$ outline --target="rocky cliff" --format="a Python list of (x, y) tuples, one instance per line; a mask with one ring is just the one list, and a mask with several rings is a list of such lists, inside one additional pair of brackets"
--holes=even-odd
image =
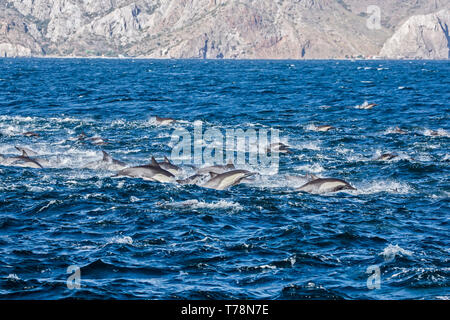
[(406, 21), (391, 38), (387, 40), (382, 49), (380, 54), (387, 57), (402, 58), (450, 59), (450, 38), (449, 34), (450, 20), (450, 10), (442, 10), (434, 14), (413, 16)]
[[(450, 6), (450, 0), (219, 0), (0, 0), (0, 56), (125, 56), (159, 58), (228, 58), (295, 59), (342, 58), (354, 56), (377, 56), (383, 46), (382, 53), (390, 57), (401, 55), (402, 39), (410, 35), (402, 31), (405, 24), (410, 25), (411, 31), (420, 33), (422, 24), (410, 23), (412, 16), (437, 12)], [(429, 33), (419, 45), (440, 40), (440, 36)], [(408, 52), (419, 51), (416, 57), (427, 53), (425, 49), (410, 47)], [(440, 55), (444, 50), (441, 42), (433, 47)], [(367, 9), (374, 5), (379, 9), (379, 13)], [(428, 54), (423, 58), (433, 58), (437, 56)]]

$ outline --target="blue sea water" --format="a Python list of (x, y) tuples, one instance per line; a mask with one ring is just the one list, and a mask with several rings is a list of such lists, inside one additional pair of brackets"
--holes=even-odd
[[(43, 169), (0, 166), (0, 299), (59, 299), (63, 298), (142, 299), (444, 299), (450, 298), (449, 261), (450, 62), (445, 61), (258, 61), (32, 59), (0, 59), (0, 154), (11, 156), (20, 154), (14, 146), (27, 147), (49, 162), (49, 166)], [(115, 172), (107, 168), (85, 169), (85, 164), (102, 158), (101, 149), (132, 166), (147, 163), (151, 154), (160, 159), (171, 154), (171, 135), (175, 129), (191, 129), (200, 120), (205, 128), (280, 129), (280, 139), (291, 147), (293, 154), (282, 155), (278, 172), (264, 172), (252, 182), (238, 185), (223, 191), (212, 190), (193, 185), (163, 184), (136, 179), (112, 178)], [(286, 176), (307, 174), (345, 179), (356, 187), (356, 191), (321, 194), (295, 193), (295, 184)], [(68, 289), (69, 266), (80, 267), (80, 288)], [(107, 139), (108, 145), (98, 146), (76, 139), (82, 133)], [(171, 125), (157, 125), (154, 115), (180, 120)], [(397, 157), (388, 161), (374, 160), (384, 153), (396, 153)], [(366, 101), (379, 104), (370, 110), (355, 108)], [(323, 124), (333, 125), (335, 130), (320, 132), (314, 129)], [(35, 131), (40, 137), (24, 137), (26, 131)], [(394, 130), (398, 126), (406, 133), (400, 134)]]

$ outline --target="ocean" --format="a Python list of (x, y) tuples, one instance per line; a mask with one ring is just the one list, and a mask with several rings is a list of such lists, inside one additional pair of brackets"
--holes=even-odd
[[(241, 61), (215, 60), (50, 59), (0, 59), (0, 153), (4, 158), (20, 156), (18, 147), (35, 152), (31, 157), (46, 164), (41, 168), (27, 168), (0, 164), (0, 299), (439, 299), (448, 299), (450, 283), (449, 253), (450, 65), (448, 61)], [(248, 162), (235, 166), (258, 174), (247, 181), (223, 190), (208, 189), (201, 186), (154, 182), (137, 178), (115, 177), (117, 170), (101, 162), (103, 151), (130, 166), (148, 164), (152, 155), (160, 162), (166, 155), (170, 160), (175, 145), (174, 132), (193, 133), (200, 124), (203, 132), (209, 129), (224, 135), (227, 130), (275, 130), (292, 153), (280, 154), (276, 169)], [(306, 183), (305, 174), (343, 179), (358, 190), (307, 194), (296, 189)], [(195, 169), (184, 161), (180, 179), (193, 175)], [(175, 122), (160, 124), (154, 116), (172, 118)], [(193, 137), (202, 150), (209, 142)], [(319, 131), (321, 125), (333, 126), (330, 131)], [(371, 109), (362, 108), (369, 103), (377, 104)], [(255, 152), (250, 144), (247, 157)], [(203, 159), (202, 166), (215, 164)], [(23, 135), (33, 131), (37, 136)]]

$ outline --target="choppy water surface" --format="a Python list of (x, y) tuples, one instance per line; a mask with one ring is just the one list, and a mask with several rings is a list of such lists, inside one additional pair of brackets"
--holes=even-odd
[[(181, 298), (336, 299), (449, 299), (449, 136), (450, 66), (449, 62), (329, 61), (306, 62), (284, 61), (175, 61), (2, 59), (0, 63), (0, 154), (11, 156), (20, 154), (13, 146), (27, 147), (49, 162), (49, 168), (37, 169), (0, 166), (0, 299), (116, 298), (177, 299)], [(130, 165), (145, 164), (153, 154), (158, 160), (171, 152), (171, 133), (178, 128), (192, 129), (198, 119), (207, 128), (277, 128), (294, 153), (281, 156), (279, 173), (265, 172), (252, 183), (241, 184), (224, 191), (122, 178), (110, 178), (116, 173), (107, 168), (85, 169), (87, 163), (101, 159), (101, 149)], [(318, 195), (292, 192), (296, 185), (285, 176), (307, 174), (345, 179), (359, 190)], [(81, 267), (81, 289), (69, 290), (66, 285), (70, 265)], [(100, 147), (75, 139), (81, 132), (106, 139), (110, 143)], [(380, 268), (380, 289), (369, 290), (367, 268)], [(154, 115), (179, 119), (174, 125), (163, 126), (155, 124)], [(374, 160), (384, 153), (396, 153), (397, 157), (388, 161)], [(379, 104), (371, 110), (356, 109), (366, 101)], [(317, 125), (330, 124), (337, 130), (316, 132)], [(26, 131), (38, 132), (40, 137), (24, 137)], [(398, 125), (405, 134), (395, 133)]]

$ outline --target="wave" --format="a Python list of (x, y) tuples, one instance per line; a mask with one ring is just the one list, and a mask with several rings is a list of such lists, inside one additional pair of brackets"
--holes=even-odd
[(407, 250), (406, 250), (397, 245), (394, 245), (390, 244), (379, 254), (383, 256), (385, 261), (392, 261), (398, 256), (412, 256), (414, 252)]
[(355, 183), (356, 191), (350, 191), (350, 193), (361, 195), (364, 195), (380, 193), (385, 193), (383, 192), (394, 194), (409, 194), (414, 192), (414, 190), (408, 183), (395, 181), (396, 180), (378, 180), (374, 181), (360, 183)]
[(164, 207), (186, 209), (184, 208), (197, 209), (207, 209), (216, 210), (214, 209), (223, 210), (231, 210), (232, 212), (236, 212), (240, 211), (244, 209), (242, 205), (236, 202), (229, 201), (225, 200), (222, 200), (211, 202), (200, 201), (195, 199), (191, 199), (193, 200), (189, 200), (178, 202), (167, 202), (160, 205)]
[(107, 241), (107, 244), (129, 244), (129, 245), (133, 244), (133, 240), (132, 237), (128, 236), (115, 236)]

